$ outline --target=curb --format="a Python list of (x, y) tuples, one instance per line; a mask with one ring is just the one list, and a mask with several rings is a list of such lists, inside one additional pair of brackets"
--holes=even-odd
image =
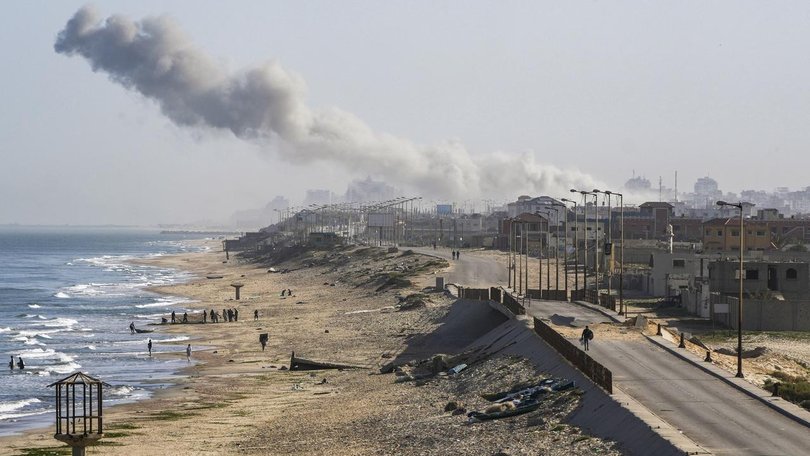
[[(641, 334), (651, 342), (683, 360), (697, 367), (707, 373), (721, 380), (732, 387), (761, 402), (782, 415), (795, 421), (805, 426), (810, 427), (810, 412), (805, 412), (797, 405), (791, 403), (781, 398), (773, 398), (773, 401), (766, 399), (773, 397), (759, 394), (759, 391), (766, 392), (760, 388), (743, 380), (746, 384), (739, 384), (733, 378), (722, 375), (726, 371), (718, 372), (719, 368), (710, 363), (698, 362), (685, 354), (663, 342), (658, 340), (653, 336)], [(796, 412), (789, 410), (784, 407), (787, 405), (797, 408)], [(806, 416), (801, 416), (795, 412), (808, 415)], [(785, 404), (778, 403), (775, 401), (784, 402)], [(715, 367), (711, 370), (709, 366)]]
[[(620, 323), (624, 323), (628, 318), (624, 317), (620, 320), (620, 316), (609, 313), (608, 309), (582, 301), (566, 301), (568, 302), (600, 313), (615, 322)], [(565, 301), (559, 301), (562, 302), (567, 302)]]

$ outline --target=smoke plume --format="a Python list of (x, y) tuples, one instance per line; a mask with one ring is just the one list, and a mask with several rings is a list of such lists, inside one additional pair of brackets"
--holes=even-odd
[(572, 187), (593, 188), (595, 183), (588, 175), (575, 171), (567, 171), (537, 163), (532, 155), (508, 155), (502, 153), (472, 156), (466, 148), (457, 142), (447, 142), (435, 145), (421, 145), (384, 133), (374, 131), (358, 117), (336, 108), (314, 109), (306, 104), (306, 85), (302, 78), (273, 61), (231, 74), (194, 46), (172, 21), (164, 17), (149, 17), (138, 22), (116, 15), (102, 21), (92, 7), (82, 7), (68, 22), (58, 35), (54, 48), (59, 54), (84, 56), (94, 71), (106, 73), (111, 80), (156, 102), (163, 113), (177, 125), (230, 130), (237, 137), (249, 140), (272, 141), (283, 159), (298, 164), (321, 161), (339, 164), (352, 173), (371, 175), (429, 196), (474, 198), (479, 197), (513, 196), (522, 193), (562, 194)]

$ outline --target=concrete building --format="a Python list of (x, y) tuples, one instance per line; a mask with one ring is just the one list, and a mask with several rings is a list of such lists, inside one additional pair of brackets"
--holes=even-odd
[[(808, 263), (784, 262), (771, 262), (756, 261), (752, 262), (744, 262), (743, 290), (745, 295), (757, 298), (768, 298), (778, 300), (789, 300), (806, 299), (810, 290), (810, 268)], [(730, 260), (728, 261), (715, 261), (709, 264), (708, 274), (710, 287), (713, 292), (737, 297), (739, 293), (739, 265), (737, 261)]]
[[(740, 218), (722, 218), (706, 221), (703, 225), (703, 247), (705, 251), (732, 251), (739, 250), (740, 236)], [(755, 250), (759, 251), (771, 249), (771, 233), (768, 222), (754, 219), (745, 219), (743, 224), (745, 231), (743, 250), (751, 251)]]
[(552, 209), (553, 206), (563, 206), (562, 202), (554, 198), (547, 196), (532, 197), (525, 195), (521, 195), (516, 202), (508, 203), (507, 206), (507, 212), (509, 217), (515, 217), (521, 214), (533, 214), (539, 211)]

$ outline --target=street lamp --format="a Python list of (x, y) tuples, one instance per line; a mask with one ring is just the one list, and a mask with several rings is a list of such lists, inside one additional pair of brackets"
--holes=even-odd
[(736, 377), (740, 378), (744, 377), (742, 370), (742, 314), (743, 292), (743, 282), (745, 273), (743, 260), (744, 240), (743, 207), (742, 202), (734, 204), (720, 200), (715, 203), (719, 206), (731, 206), (740, 209), (740, 230), (739, 259), (739, 292), (737, 318), (738, 341), (737, 354), (737, 370)]
[(623, 278), (624, 258), (623, 254), (624, 250), (624, 220), (623, 211), (624, 207), (623, 202), (623, 194), (614, 192), (606, 191), (607, 195), (616, 195), (620, 198), (619, 202), (620, 206), (620, 263), (619, 286), (619, 315), (626, 315), (626, 309), (624, 309), (623, 298)]
[(584, 247), (583, 264), (583, 290), (587, 291), (588, 286), (587, 283), (587, 274), (588, 254), (587, 217), (587, 195), (591, 195), (593, 193), (586, 191), (582, 190), (570, 189), (570, 193), (581, 193), (583, 200), (582, 204), (583, 206), (583, 214), (584, 228), (583, 232), (584, 236), (584, 241), (583, 243)]
[(611, 282), (612, 280), (613, 264), (614, 262), (612, 236), (612, 211), (611, 198), (612, 192), (608, 191), (601, 191), (594, 188), (594, 192), (605, 194), (607, 197), (608, 213), (607, 225), (608, 231), (606, 236), (607, 240), (604, 246), (604, 252), (605, 256), (609, 256), (609, 261), (607, 264), (610, 266), (606, 268), (607, 279), (607, 292), (610, 297), (612, 294), (612, 286)]
[[(561, 201), (571, 203), (574, 205), (575, 230), (574, 239), (575, 266), (575, 287), (574, 289), (578, 291), (579, 287), (578, 278), (579, 274), (578, 273), (578, 225), (577, 202), (575, 201), (564, 198), (562, 198)], [(566, 278), (567, 276), (567, 259), (566, 261)]]
[[(567, 218), (567, 206), (564, 204), (555, 202), (550, 205), (555, 207), (557, 226), (557, 255), (555, 255), (556, 261), (556, 277), (557, 285), (556, 283), (557, 293), (559, 290), (559, 260), (558, 256), (559, 252), (559, 232), (561, 227), (559, 215), (559, 208), (562, 208), (566, 220)], [(564, 286), (566, 301), (568, 300), (567, 271), (567, 234), (564, 227), (563, 230), (563, 247), (564, 269)]]
[[(546, 279), (547, 277), (546, 283), (547, 289), (550, 294), (550, 256), (548, 253), (548, 246), (550, 246), (550, 242), (546, 243), (547, 247), (546, 258), (547, 259), (546, 266)], [(550, 241), (550, 225), (551, 211), (537, 211), (538, 214), (543, 214), (546, 216), (547, 226), (547, 231), (546, 229), (548, 240)], [(541, 293), (541, 300), (542, 298), (542, 291)]]

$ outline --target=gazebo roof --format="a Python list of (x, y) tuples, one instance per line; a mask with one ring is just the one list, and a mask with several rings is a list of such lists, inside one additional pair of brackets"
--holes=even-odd
[(108, 384), (81, 372), (77, 372), (47, 386), (52, 387), (57, 385), (66, 384), (83, 384), (87, 385), (94, 384), (102, 384), (106, 386), (111, 386)]

